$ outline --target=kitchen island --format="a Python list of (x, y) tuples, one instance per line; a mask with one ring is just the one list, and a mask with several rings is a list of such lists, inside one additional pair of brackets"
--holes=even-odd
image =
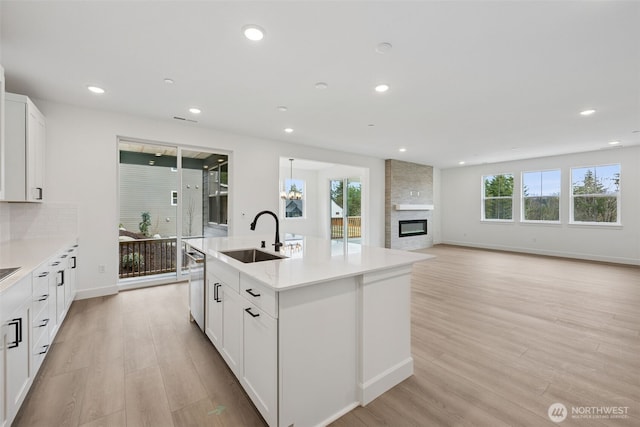
[[(411, 264), (429, 259), (429, 255), (357, 245), (348, 245), (311, 237), (287, 236), (279, 254), (287, 258), (258, 262), (244, 263), (222, 253), (231, 250), (259, 248), (261, 239), (271, 244), (269, 237), (252, 236), (187, 240), (188, 244), (206, 254), (205, 331), (270, 426), (305, 426), (326, 425), (358, 406), (366, 404), (413, 374), (413, 360), (411, 354), (410, 312)], [(273, 254), (273, 250), (260, 249)]]

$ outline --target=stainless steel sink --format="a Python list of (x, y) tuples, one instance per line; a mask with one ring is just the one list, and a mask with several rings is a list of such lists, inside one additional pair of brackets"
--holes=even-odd
[(275, 260), (286, 258), (285, 256), (281, 256), (266, 252), (256, 249), (244, 249), (242, 250), (221, 251), (221, 253), (232, 258), (245, 263), (250, 263)]

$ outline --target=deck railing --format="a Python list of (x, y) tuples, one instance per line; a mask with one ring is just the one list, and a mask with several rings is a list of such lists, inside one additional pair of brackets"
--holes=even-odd
[[(119, 278), (126, 278), (137, 277), (176, 272), (176, 263), (177, 243), (176, 238), (162, 238), (160, 239), (141, 239), (119, 242)], [(183, 250), (182, 268), (187, 268), (187, 259)]]
[[(352, 216), (347, 218), (347, 228), (348, 238), (357, 238), (361, 237), (361, 216)], [(344, 223), (343, 218), (331, 218), (331, 239), (340, 239), (344, 238)]]

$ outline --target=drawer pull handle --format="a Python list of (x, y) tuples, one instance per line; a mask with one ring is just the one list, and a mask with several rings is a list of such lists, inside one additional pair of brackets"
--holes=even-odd
[(41, 278), (45, 277), (49, 275), (49, 274), (48, 270), (47, 272), (44, 272), (37, 277)]
[(44, 350), (38, 353), (39, 355), (41, 354), (45, 354), (47, 353), (49, 348), (49, 344), (45, 345), (43, 347)]
[(36, 301), (46, 301), (48, 299), (49, 295), (50, 294), (43, 294), (45, 295), (41, 295), (39, 299)]
[(47, 319), (43, 319), (42, 323), (39, 326), (38, 324), (39, 329), (40, 327), (44, 327), (47, 326), (50, 320), (49, 318), (45, 318)]
[(254, 297), (258, 297), (262, 294), (258, 293), (254, 293), (252, 288), (248, 288), (250, 289), (246, 289), (246, 292), (250, 294), (250, 295)]
[(256, 318), (254, 317), (259, 317), (260, 315), (259, 313), (255, 313), (255, 315), (251, 310), (251, 308), (246, 308), (245, 311), (253, 317)]

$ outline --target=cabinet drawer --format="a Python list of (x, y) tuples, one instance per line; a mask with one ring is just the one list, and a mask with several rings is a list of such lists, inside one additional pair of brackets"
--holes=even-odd
[(38, 314), (34, 318), (32, 323), (33, 331), (33, 343), (38, 342), (42, 334), (49, 336), (49, 325), (50, 321), (48, 309), (44, 309)]
[(274, 318), (278, 317), (277, 293), (272, 289), (266, 286), (254, 279), (240, 272), (240, 293), (243, 297), (262, 310)]
[[(236, 292), (239, 292), (239, 272), (234, 268), (229, 266), (224, 263), (213, 258), (208, 258), (206, 261), (206, 268), (207, 274), (211, 274), (216, 277), (215, 281), (220, 281), (222, 282), (231, 288), (236, 290)], [(212, 282), (215, 279), (211, 278)]]
[(48, 289), (43, 293), (34, 293), (33, 297), (32, 306), (32, 315), (34, 320), (33, 324), (36, 325), (37, 321), (41, 316), (48, 317), (48, 308), (50, 297)]
[(38, 371), (45, 357), (48, 352), (50, 346), (49, 335), (50, 334), (46, 333), (41, 336), (33, 347), (32, 349), (34, 373)]
[(48, 290), (48, 281), (51, 274), (48, 268), (48, 264), (47, 263), (46, 268), (42, 268), (35, 271), (32, 276), (33, 284), (33, 295), (46, 294)]

